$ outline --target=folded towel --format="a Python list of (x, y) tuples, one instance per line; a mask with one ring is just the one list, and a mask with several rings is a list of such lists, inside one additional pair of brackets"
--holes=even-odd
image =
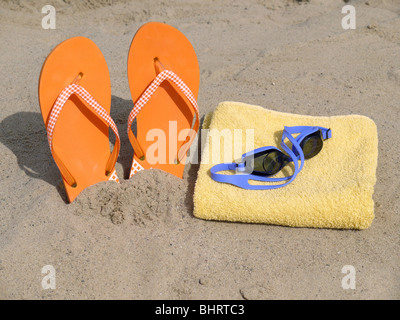
[[(377, 129), (375, 124), (370, 118), (359, 115), (334, 116), (330, 117), (316, 117), (278, 112), (259, 107), (236, 102), (221, 102), (215, 111), (207, 114), (203, 123), (203, 129), (210, 129), (206, 133), (202, 156), (194, 193), (194, 215), (199, 218), (211, 220), (234, 221), (272, 224), (296, 227), (306, 227), (352, 229), (365, 229), (370, 226), (374, 217), (374, 202), (372, 198), (376, 177), (378, 146)], [(323, 148), (318, 155), (305, 161), (303, 169), (292, 183), (282, 188), (270, 190), (247, 190), (229, 184), (213, 181), (210, 175), (210, 168), (216, 164), (211, 156), (220, 155), (220, 162), (232, 162), (241, 154), (263, 146), (279, 146), (283, 126), (301, 126), (320, 126), (332, 129), (332, 138), (325, 141)], [(234, 146), (242, 150), (231, 152), (236, 129), (242, 129), (242, 141)], [(214, 143), (217, 139), (212, 137), (216, 133), (224, 130), (233, 134), (221, 134), (226, 139), (220, 139), (220, 145)], [(289, 165), (276, 176), (291, 175), (291, 169)], [(254, 145), (246, 146), (246, 142), (251, 140), (251, 131), (245, 130), (254, 129)]]

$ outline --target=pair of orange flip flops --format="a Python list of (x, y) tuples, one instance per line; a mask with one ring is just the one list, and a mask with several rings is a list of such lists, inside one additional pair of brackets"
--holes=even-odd
[[(120, 148), (120, 139), (116, 125), (110, 116), (111, 100), (111, 86), (108, 68), (103, 55), (94, 42), (84, 37), (76, 37), (64, 41), (51, 52), (43, 64), (39, 81), (39, 102), (44, 122), (47, 130), (48, 142), (54, 159), (62, 176), (69, 202), (73, 201), (82, 190), (98, 182), (110, 180), (119, 181), (115, 168)], [(194, 49), (189, 41), (180, 31), (166, 24), (155, 22), (151, 22), (142, 26), (136, 33), (132, 41), (128, 56), (128, 77), (133, 103), (133, 107), (128, 119), (127, 132), (134, 151), (130, 176), (143, 169), (158, 168), (182, 178), (187, 153), (199, 128), (199, 115), (196, 101), (198, 93), (200, 78), (198, 62)], [(110, 149), (109, 132), (110, 128), (116, 137), (112, 153)], [(131, 125), (136, 118), (137, 136), (132, 132)]]

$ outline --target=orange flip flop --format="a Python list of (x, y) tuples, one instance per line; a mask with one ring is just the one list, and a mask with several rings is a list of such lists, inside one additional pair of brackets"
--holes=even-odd
[[(151, 22), (143, 25), (136, 33), (132, 41), (128, 56), (128, 77), (131, 94), (134, 105), (128, 119), (128, 136), (134, 150), (130, 177), (141, 170), (155, 168), (163, 170), (182, 179), (187, 153), (199, 129), (199, 115), (196, 101), (198, 94), (200, 79), (200, 72), (196, 54), (189, 40), (179, 31), (171, 26), (156, 22)], [(137, 130), (137, 137), (132, 133), (131, 125), (136, 118)]]
[[(109, 72), (105, 59), (98, 47), (90, 39), (83, 37), (76, 37), (64, 41), (52, 50), (43, 64), (39, 80), (39, 102), (43, 118), (47, 131), (48, 142), (54, 159), (62, 176), (69, 202), (73, 201), (82, 190), (100, 181), (114, 180), (118, 182), (118, 177), (115, 170), (115, 164), (119, 153), (120, 141), (116, 125), (110, 117), (111, 95), (111, 88)], [(116, 141), (112, 152), (110, 152), (109, 127), (113, 130), (116, 137)]]

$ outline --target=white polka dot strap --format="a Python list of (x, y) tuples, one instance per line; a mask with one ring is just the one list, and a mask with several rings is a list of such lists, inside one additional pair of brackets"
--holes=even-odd
[(108, 113), (86, 90), (82, 87), (74, 83), (69, 85), (65, 87), (56, 100), (52, 108), (49, 116), (49, 120), (47, 126), (47, 137), (51, 152), (53, 153), (53, 133), (60, 113), (66, 102), (72, 94), (75, 94), (82, 98), (91, 108), (94, 113), (100, 117), (103, 121), (107, 123), (114, 133), (116, 137), (116, 141), (114, 149), (107, 164), (106, 170), (113, 172), (114, 167), (116, 159), (118, 155), (120, 144), (120, 139), (118, 131), (116, 126), (114, 122)]
[(196, 117), (196, 122), (200, 121), (199, 120), (199, 115), (197, 103), (195, 98), (192, 92), (186, 84), (173, 72), (169, 70), (164, 70), (160, 72), (137, 101), (134, 106), (129, 115), (128, 120), (128, 126), (127, 128), (128, 136), (131, 131), (131, 127), (133, 122), (137, 115), (143, 107), (148, 101), (164, 80), (169, 80), (173, 83), (182, 91), (193, 107), (195, 111)]

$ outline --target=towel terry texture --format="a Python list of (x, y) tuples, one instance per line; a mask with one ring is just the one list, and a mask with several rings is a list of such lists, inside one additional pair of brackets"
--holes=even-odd
[[(378, 150), (378, 139), (376, 125), (369, 117), (358, 115), (323, 117), (308, 116), (278, 112), (256, 106), (235, 102), (221, 102), (216, 110), (206, 115), (203, 124), (202, 134), (204, 141), (201, 160), (194, 195), (194, 215), (199, 218), (211, 220), (234, 221), (272, 224), (296, 227), (306, 227), (352, 229), (365, 229), (370, 226), (374, 217), (374, 202), (372, 197), (376, 180), (376, 173)], [(209, 169), (217, 163), (230, 162), (239, 158), (241, 154), (263, 146), (279, 146), (282, 132), (284, 126), (301, 126), (299, 125), (327, 127), (332, 129), (332, 138), (324, 141), (323, 149), (318, 155), (305, 161), (303, 169), (292, 183), (282, 188), (270, 190), (245, 190), (230, 184), (215, 182), (210, 175)], [(293, 171), (289, 165), (276, 176), (290, 175)], [(246, 147), (246, 139), (251, 142), (251, 131), (245, 130), (254, 129), (254, 144), (249, 143)], [(218, 138), (218, 133), (224, 138)]]

